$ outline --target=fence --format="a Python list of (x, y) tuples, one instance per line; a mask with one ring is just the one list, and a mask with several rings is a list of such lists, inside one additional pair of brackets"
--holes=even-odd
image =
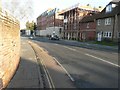
[(0, 85), (0, 89), (3, 88), (5, 88), (8, 83), (11, 79), (14, 74), (15, 71), (18, 65), (20, 56), (20, 32), (19, 21), (14, 17), (5, 11), (0, 8), (0, 82), (1, 80)]

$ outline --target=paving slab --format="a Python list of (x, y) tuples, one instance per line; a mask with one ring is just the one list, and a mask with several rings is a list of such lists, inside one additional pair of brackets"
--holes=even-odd
[(39, 68), (35, 54), (32, 48), (27, 41), (27, 39), (21, 39), (21, 57), (20, 61), (19, 66), (15, 74), (7, 87), (8, 89), (11, 88), (40, 88), (40, 80), (41, 76), (40, 73)]

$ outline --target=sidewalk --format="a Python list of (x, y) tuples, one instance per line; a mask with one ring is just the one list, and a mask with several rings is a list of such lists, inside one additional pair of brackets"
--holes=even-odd
[(29, 44), (28, 45), (27, 39), (25, 40), (26, 39), (21, 39), (21, 58), (20, 63), (18, 69), (15, 74), (13, 78), (9, 84), (7, 88), (9, 89), (10, 88), (38, 88), (42, 87), (40, 86), (40, 82), (41, 76), (40, 78), (41, 74), (40, 76), (39, 66), (38, 66), (34, 51), (33, 50)]

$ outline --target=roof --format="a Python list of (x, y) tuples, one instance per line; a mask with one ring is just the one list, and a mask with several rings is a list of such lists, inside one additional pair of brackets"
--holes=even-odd
[(91, 15), (83, 17), (83, 18), (81, 21), (80, 19), (80, 23), (93, 22), (94, 22), (95, 19), (98, 18), (99, 14), (93, 14), (95, 15)]
[(75, 5), (65, 9), (61, 11), (60, 15), (63, 15), (64, 13), (74, 9), (78, 8), (86, 10), (95, 11), (95, 10), (99, 12), (101, 11), (101, 8), (94, 8), (89, 5), (83, 6), (82, 7), (79, 3)]
[(119, 2), (120, 0), (113, 0), (110, 2)]
[[(106, 6), (103, 11), (99, 14), (98, 19), (100, 18), (113, 17), (117, 14), (120, 14), (120, 12), (119, 8), (120, 10), (120, 0), (114, 0), (112, 0), (117, 2), (117, 3), (116, 4), (118, 5), (114, 8), (113, 9), (111, 12), (107, 13), (106, 12)], [(118, 3), (117, 1), (119, 1)], [(112, 3), (111, 1), (110, 3)], [(109, 4), (108, 3), (108, 5), (109, 5)]]
[[(119, 0), (118, 5), (111, 11), (113, 12), (108, 13), (102, 12), (97, 14), (86, 16), (80, 21), (80, 23), (91, 22), (92, 22), (96, 19), (99, 19), (108, 17), (112, 17), (116, 15), (116, 14), (120, 14), (120, 9), (119, 11), (120, 7), (120, 0)], [(117, 0), (115, 0), (115, 1), (116, 1)]]

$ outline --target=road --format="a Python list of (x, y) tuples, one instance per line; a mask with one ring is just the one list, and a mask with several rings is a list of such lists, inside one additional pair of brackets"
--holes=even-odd
[(57, 59), (59, 63), (63, 64), (62, 65), (74, 79), (75, 80), (74, 83), (75, 84), (77, 88), (118, 88), (118, 66), (119, 68), (118, 61), (118, 55), (116, 52), (108, 51), (99, 50), (83, 48), (74, 46), (73, 44), (72, 46), (70, 40), (69, 42), (61, 40), (59, 41), (55, 41), (49, 40), (45, 38), (37, 38), (33, 40), (36, 43), (41, 47), (42, 47), (46, 50), (47, 50), (49, 54)]

